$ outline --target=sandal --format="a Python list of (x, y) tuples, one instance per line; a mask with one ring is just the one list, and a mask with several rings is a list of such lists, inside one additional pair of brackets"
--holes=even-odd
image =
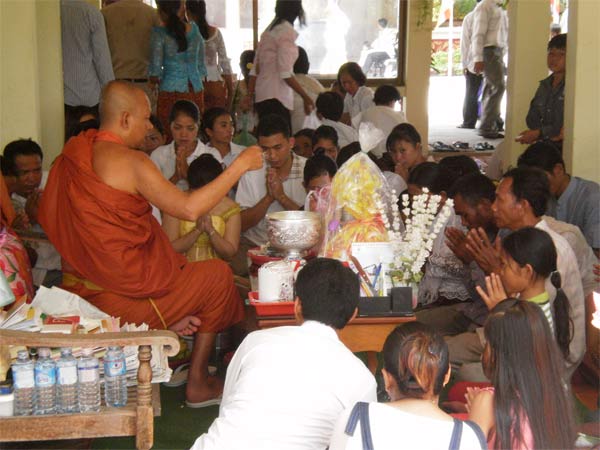
[(457, 151), (456, 149), (440, 141), (437, 141), (432, 144), (432, 148), (436, 151), (441, 152), (453, 152)]
[(467, 142), (457, 141), (452, 144), (452, 146), (455, 148), (461, 150), (465, 150), (469, 148), (469, 144)]
[(486, 151), (493, 150), (496, 148), (495, 147), (487, 142), (482, 142), (475, 144), (474, 149), (474, 150), (479, 151)]

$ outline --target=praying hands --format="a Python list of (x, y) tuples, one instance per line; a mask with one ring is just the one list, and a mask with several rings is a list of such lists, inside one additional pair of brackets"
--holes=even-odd
[(470, 264), (474, 259), (472, 255), (469, 251), (466, 246), (467, 242), (467, 235), (457, 228), (453, 227), (447, 227), (445, 231), (445, 235), (447, 239), (446, 244), (450, 249), (462, 262), (466, 264)]
[(496, 272), (501, 268), (502, 264), (500, 256), (500, 240), (497, 236), (493, 246), (485, 232), (481, 227), (476, 229), (472, 229), (467, 233), (466, 238), (465, 248), (483, 271), (488, 274)]

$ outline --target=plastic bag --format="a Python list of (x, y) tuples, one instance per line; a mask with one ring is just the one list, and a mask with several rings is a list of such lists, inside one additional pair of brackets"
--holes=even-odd
[(346, 260), (351, 256), (351, 244), (357, 242), (388, 242), (387, 224), (391, 223), (393, 210), (392, 205), (397, 198), (398, 193), (393, 193), (388, 186), (387, 181), (378, 168), (365, 153), (358, 153), (351, 158), (341, 167), (332, 180), (331, 189), (331, 196), (325, 219), (325, 234), (321, 248), (320, 256)]
[(321, 121), (318, 118), (316, 114), (316, 110), (312, 109), (314, 110), (308, 115), (306, 115), (303, 123), (303, 127), (301, 128), (316, 129), (322, 125)]
[(257, 143), (257, 139), (248, 131), (251, 112), (247, 112), (242, 114), (240, 118), (241, 124), (241, 131), (231, 140), (236, 144), (241, 145), (247, 147), (253, 145)]
[(377, 147), (378, 144), (386, 137), (384, 132), (376, 127), (370, 122), (362, 122), (359, 127), (358, 133), (359, 135), (359, 141), (362, 151), (366, 153)]

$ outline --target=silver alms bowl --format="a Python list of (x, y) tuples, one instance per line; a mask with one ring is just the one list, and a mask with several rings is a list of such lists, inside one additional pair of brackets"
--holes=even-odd
[(281, 211), (267, 214), (267, 225), (269, 241), (272, 247), (287, 252), (287, 258), (299, 258), (302, 251), (310, 249), (319, 243), (321, 234), (322, 223), (320, 215), (314, 212), (302, 211)]

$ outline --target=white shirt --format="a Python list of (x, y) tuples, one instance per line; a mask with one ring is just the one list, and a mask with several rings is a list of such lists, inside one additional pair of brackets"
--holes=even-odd
[(474, 11), (471, 11), (464, 17), (462, 25), (462, 30), (460, 47), (461, 51), (461, 61), (463, 69), (467, 69), (470, 73), (475, 73), (474, 66), (475, 61), (473, 60), (471, 52), (471, 43), (473, 27), (473, 23)]
[[(161, 146), (154, 150), (150, 156), (151, 160), (155, 163), (165, 178), (168, 180), (175, 174), (176, 158), (174, 140), (169, 144)], [(212, 148), (208, 148), (198, 139), (196, 149), (187, 158), (188, 165), (201, 155), (206, 153), (210, 153), (218, 160), (222, 163), (223, 159), (217, 149)], [(182, 179), (177, 182), (176, 185), (181, 190), (185, 191), (189, 189), (187, 181)]]
[[(440, 420), (409, 413), (389, 405), (380, 403), (369, 403), (369, 418), (373, 447), (379, 449), (448, 449), (451, 440), (454, 424), (453, 420)], [(363, 450), (361, 433), (363, 424), (360, 420), (352, 436), (347, 436), (344, 431), (352, 409), (347, 409), (336, 424), (330, 446), (330, 450)], [(463, 424), (462, 433), (459, 449), (463, 450), (488, 448), (484, 436), (479, 428), (480, 437), (470, 426)]]
[(336, 421), (345, 409), (351, 407), (358, 401), (376, 401), (376, 381), (364, 364), (344, 346), (333, 329), (315, 321), (308, 321), (300, 326), (288, 326), (256, 331), (246, 337), (236, 352), (228, 368), (219, 416), (212, 424), (207, 433), (198, 437), (191, 450), (225, 449), (229, 450), (242, 449), (280, 450), (291, 449), (324, 449), (329, 443)]
[[(569, 360), (566, 364), (567, 368), (567, 375), (570, 377), (583, 358), (586, 349), (585, 330), (586, 326), (585, 321), (585, 301), (583, 292), (582, 283), (575, 255), (568, 242), (561, 236), (551, 229), (545, 220), (540, 220), (535, 227), (545, 231), (550, 235), (556, 248), (557, 254), (557, 267), (562, 279), (562, 288), (569, 301), (570, 307), (570, 317), (573, 322), (573, 338), (569, 347), (570, 352)], [(556, 290), (548, 278), (545, 284), (546, 290), (549, 294), (551, 304), (556, 296)]]
[[(264, 166), (260, 169), (247, 172), (242, 176), (238, 184), (235, 200), (240, 206), (242, 210), (250, 208), (254, 206), (267, 194), (266, 179), (266, 169)], [(306, 159), (298, 155), (292, 154), (293, 159), (292, 166), (290, 173), (287, 179), (283, 181), (283, 189), (286, 195), (298, 205), (300, 206), (304, 204), (306, 196), (306, 191), (302, 184), (304, 167)], [(260, 222), (253, 227), (243, 232), (243, 236), (257, 245), (265, 244), (268, 240), (266, 219), (264, 216)], [(279, 202), (275, 201), (268, 207), (267, 214), (270, 213), (285, 210)]]
[[(302, 97), (294, 91), (293, 96), (293, 108), (291, 115), (292, 134), (296, 133), (300, 130), (304, 128), (304, 123), (306, 116), (304, 109), (304, 103)], [(306, 93), (314, 102), (320, 93), (325, 92), (325, 89), (319, 81), (310, 75), (304, 74), (295, 74), (295, 78)]]
[(490, 46), (503, 47), (503, 37), (501, 34), (501, 30), (503, 19), (502, 9), (497, 4), (497, 0), (482, 0), (475, 8), (473, 12), (473, 30), (471, 40), (471, 56), (474, 62), (483, 62), (483, 49)]
[(334, 128), (338, 136), (338, 144), (339, 148), (342, 148), (353, 142), (358, 142), (358, 132), (353, 128), (341, 122), (336, 122), (329, 119), (322, 119), (322, 125), (326, 125)]
[(383, 132), (385, 136), (374, 149), (370, 150), (378, 157), (381, 157), (386, 151), (386, 141), (393, 128), (399, 124), (406, 122), (406, 118), (404, 113), (400, 111), (395, 111), (392, 107), (381, 105), (375, 105), (352, 118), (352, 124), (355, 129), (358, 130), (361, 123), (368, 122), (372, 123), (377, 128)]
[(206, 152), (211, 154), (222, 164), (226, 167), (229, 167), (232, 163), (246, 147), (230, 142), (230, 152), (223, 157), (221, 155), (218, 149), (214, 147), (209, 143), (205, 144)]
[(351, 119), (355, 116), (361, 112), (366, 110), (374, 105), (373, 99), (374, 95), (373, 91), (369, 88), (365, 86), (360, 86), (354, 96), (347, 93), (344, 99), (344, 106), (343, 113), (349, 113)]

